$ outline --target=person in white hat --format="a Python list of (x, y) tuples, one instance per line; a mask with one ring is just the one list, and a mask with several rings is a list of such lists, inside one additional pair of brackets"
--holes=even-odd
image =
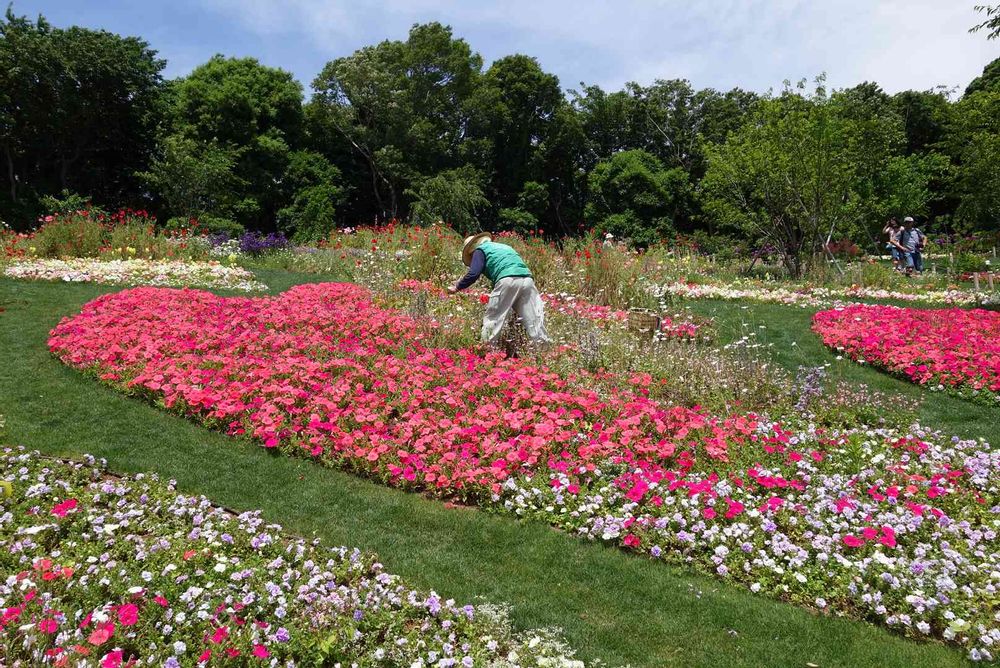
[(905, 270), (907, 275), (911, 275), (915, 271), (922, 274), (923, 269), (921, 252), (923, 248), (926, 238), (920, 229), (915, 226), (915, 220), (911, 217), (907, 216), (904, 220), (904, 229), (901, 234), (899, 242), (905, 253)]
[(552, 342), (544, 327), (543, 302), (533, 280), (531, 272), (516, 250), (505, 244), (493, 242), (490, 233), (481, 233), (466, 238), (463, 245), (462, 254), (463, 263), (468, 267), (468, 273), (447, 291), (453, 294), (470, 287), (483, 274), (494, 284), (484, 316), (481, 337), (484, 342), (496, 343), (508, 315), (512, 309), (520, 318), (529, 338), (535, 343), (544, 344)]

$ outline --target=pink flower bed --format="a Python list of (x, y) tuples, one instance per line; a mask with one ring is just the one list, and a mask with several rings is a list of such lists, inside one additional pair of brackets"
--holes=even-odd
[(346, 284), (300, 285), (275, 298), (225, 298), (201, 291), (141, 288), (99, 297), (52, 331), (48, 347), (65, 362), (202, 419), (211, 426), (260, 440), (263, 444), (305, 454), (400, 485), (434, 489), (450, 495), (494, 491), (509, 476), (552, 465), (595, 467), (601, 461), (662, 461), (687, 448), (711, 458), (725, 459), (729, 444), (743, 439), (755, 425), (751, 418), (717, 419), (696, 409), (663, 405), (646, 397), (650, 377), (640, 375), (598, 394), (590, 377), (565, 378), (499, 354), (425, 347), (415, 321), (399, 312), (376, 307), (366, 289)]
[[(375, 304), (366, 289), (346, 284), (302, 285), (274, 298), (224, 298), (200, 291), (141, 288), (99, 297), (53, 330), (48, 345), (64, 362), (235, 435), (242, 435), (286, 453), (304, 455), (399, 486), (474, 499), (483, 506), (540, 519), (575, 534), (699, 569), (772, 595), (844, 614), (876, 619), (908, 635), (942, 638), (967, 648), (972, 659), (990, 659), (1000, 639), (994, 604), (1000, 545), (995, 519), (1000, 516), (1000, 454), (985, 443), (952, 439), (914, 427), (907, 431), (866, 427), (829, 431), (810, 424), (783, 424), (751, 416), (713, 417), (698, 409), (664, 405), (647, 397), (651, 379), (641, 374), (611, 383), (587, 373), (568, 378), (502, 355), (432, 348), (423, 340), (427, 325)], [(52, 513), (76, 512), (59, 500)]]
[(916, 383), (981, 396), (997, 398), (1000, 391), (1000, 313), (986, 310), (943, 309), (933, 310), (885, 306), (855, 305), (847, 307), (819, 312), (813, 318), (813, 329), (822, 337), (824, 344), (854, 359), (899, 374)]

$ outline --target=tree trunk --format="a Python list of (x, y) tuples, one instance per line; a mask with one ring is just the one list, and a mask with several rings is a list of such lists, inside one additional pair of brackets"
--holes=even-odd
[(17, 185), (13, 159), (9, 146), (4, 145), (4, 149), (5, 157), (6, 157), (7, 171), (9, 182), (10, 193), (12, 202), (17, 202)]

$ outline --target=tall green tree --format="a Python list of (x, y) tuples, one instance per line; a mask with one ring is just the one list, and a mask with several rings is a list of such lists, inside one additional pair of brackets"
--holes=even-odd
[(171, 215), (186, 218), (197, 218), (206, 215), (230, 216), (237, 203), (236, 198), (245, 185), (235, 174), (236, 157), (233, 151), (221, 147), (215, 142), (204, 142), (179, 134), (166, 136), (161, 143), (160, 153), (152, 162), (149, 169), (138, 174), (161, 199)]
[(1000, 87), (1000, 58), (996, 58), (985, 66), (981, 75), (972, 80), (965, 90), (965, 95), (969, 95), (983, 91), (995, 90)]
[(462, 150), (469, 124), (466, 104), (481, 77), (482, 60), (463, 39), (454, 39), (451, 29), (436, 23), (413, 26), (406, 41), (388, 41), (358, 50), (352, 55), (329, 62), (313, 83), (316, 121), (332, 128), (345, 140), (366, 171), (366, 188), (374, 205), (372, 213), (383, 218), (399, 217), (406, 213), (407, 203), (403, 193), (416, 181), (463, 165)]
[(319, 153), (308, 151), (297, 151), (291, 154), (288, 167), (282, 179), (281, 186), (287, 205), (277, 212), (277, 227), (296, 241), (303, 242), (313, 242), (326, 238), (335, 227), (337, 211), (346, 199), (346, 191), (339, 169)]
[(0, 177), (5, 185), (0, 191), (0, 215), (24, 222), (40, 196), (67, 191), (85, 192), (102, 202), (135, 201), (139, 185), (134, 172), (145, 167), (154, 149), (156, 128), (161, 118), (163, 86), (161, 75), (164, 63), (142, 39), (76, 27), (56, 29), (41, 17), (34, 21), (14, 15), (9, 7), (0, 24)]
[(876, 88), (870, 87), (828, 95), (821, 82), (814, 93), (807, 94), (802, 83), (797, 91), (787, 88), (780, 96), (763, 99), (748, 122), (724, 143), (709, 152), (709, 169), (701, 185), (703, 203), (709, 213), (751, 240), (767, 242), (779, 248), (790, 275), (799, 276), (810, 259), (819, 256), (828, 238), (846, 236), (882, 222), (878, 218), (894, 198), (907, 197), (906, 207), (919, 207), (926, 203), (912, 200), (928, 197), (926, 187), (919, 188), (921, 176), (911, 162), (895, 160), (901, 155), (904, 136), (900, 119), (881, 115), (885, 100)]
[(586, 201), (588, 156), (586, 155), (588, 139), (581, 119), (569, 102), (563, 101), (554, 112), (549, 133), (538, 147), (537, 158), (540, 173), (544, 175), (541, 183), (545, 188), (548, 201), (546, 216), (538, 221), (547, 235), (561, 236), (575, 234), (583, 230), (583, 212)]
[(937, 149), (946, 138), (952, 110), (947, 91), (942, 90), (920, 91), (909, 90), (898, 93), (892, 97), (892, 105), (896, 113), (903, 119), (907, 154), (924, 153)]
[[(272, 227), (279, 209), (288, 204), (288, 196), (278, 186), (289, 166), (292, 154), (304, 145), (304, 117), (301, 85), (286, 71), (265, 66), (252, 58), (228, 58), (216, 56), (175, 84), (171, 128), (172, 134), (198, 144), (201, 151), (224, 152), (232, 163), (232, 181), (236, 189), (224, 210), (216, 210), (209, 213), (231, 217), (249, 228), (264, 229)], [(173, 215), (186, 215), (173, 210)]]
[(955, 187), (959, 203), (956, 213), (956, 219), (965, 226), (976, 229), (995, 230), (1000, 229), (1000, 87), (964, 96), (957, 104), (954, 111), (952, 128), (949, 136), (950, 148), (958, 163)]
[(480, 231), (479, 213), (489, 206), (489, 201), (483, 196), (482, 177), (471, 165), (456, 169), (443, 171), (433, 176), (419, 178), (405, 193), (413, 199), (412, 216), (415, 222), (422, 225), (430, 225), (441, 220), (455, 229), (460, 233), (467, 234)]
[[(521, 208), (518, 202), (526, 183), (544, 181), (540, 149), (553, 132), (555, 115), (563, 100), (558, 78), (543, 71), (535, 59), (522, 55), (513, 55), (496, 60), (485, 73), (468, 103), (470, 119), (470, 150), (482, 153), (478, 158), (484, 170), (490, 175), (488, 194), (496, 207)], [(549, 207), (547, 201), (539, 203), (533, 200), (530, 204), (534, 211), (521, 210), (536, 217), (544, 216)]]
[(589, 172), (597, 163), (608, 159), (617, 152), (639, 148), (643, 145), (642, 120), (642, 111), (634, 96), (625, 91), (607, 92), (595, 85), (583, 87), (581, 91), (570, 91), (572, 108), (577, 115), (586, 141), (581, 156), (583, 168)]
[(674, 221), (682, 215), (690, 187), (687, 172), (678, 166), (667, 170), (658, 158), (642, 149), (618, 152), (608, 160), (598, 164), (589, 175), (589, 195), (586, 211), (587, 222), (596, 230), (627, 240), (638, 246), (645, 247), (660, 241), (675, 230)]

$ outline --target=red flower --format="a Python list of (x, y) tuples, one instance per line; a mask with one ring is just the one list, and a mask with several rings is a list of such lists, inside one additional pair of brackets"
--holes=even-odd
[(77, 507), (78, 503), (76, 499), (69, 499), (61, 503), (55, 505), (51, 510), (51, 514), (61, 518), (67, 516), (65, 515)]
[(212, 643), (219, 644), (223, 642), (229, 635), (228, 627), (223, 626), (216, 629), (210, 639)]
[(124, 626), (131, 626), (138, 622), (138, 609), (136, 605), (129, 603), (118, 608), (118, 621)]
[(110, 622), (106, 622), (100, 625), (89, 635), (88, 642), (93, 645), (98, 646), (104, 643), (113, 635), (115, 628), (114, 624)]
[(101, 668), (119, 668), (123, 660), (123, 650), (113, 650), (113, 651), (104, 656), (100, 664)]
[(865, 542), (864, 540), (853, 535), (849, 534), (843, 537), (843, 543), (849, 547), (857, 548), (863, 546)]

